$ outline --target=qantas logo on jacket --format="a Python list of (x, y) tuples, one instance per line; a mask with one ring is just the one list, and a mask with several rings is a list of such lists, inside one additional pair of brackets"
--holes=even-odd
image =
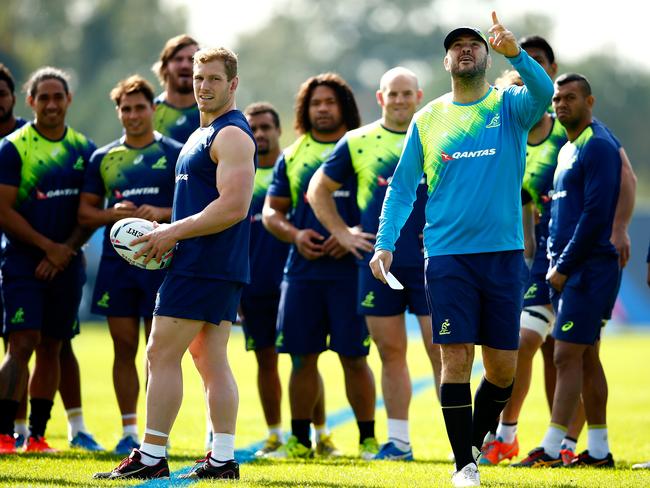
[(442, 162), (446, 162), (466, 158), (475, 158), (479, 157), (492, 156), (496, 154), (496, 148), (488, 148), (490, 149), (485, 149), (473, 151), (465, 151), (461, 152), (459, 151), (455, 152), (451, 155), (441, 150), (441, 158)]

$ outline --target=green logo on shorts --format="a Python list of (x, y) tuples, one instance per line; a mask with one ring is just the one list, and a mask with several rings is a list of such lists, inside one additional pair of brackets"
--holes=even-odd
[(276, 344), (275, 342), (276, 347), (282, 347), (283, 345), (283, 334), (281, 331), (276, 338)]
[(366, 347), (370, 347), (371, 343), (371, 337), (368, 335), (363, 341), (363, 346)]
[(568, 332), (572, 327), (573, 329), (574, 324), (572, 321), (569, 321), (562, 325), (561, 330), (564, 332)]
[(100, 307), (106, 308), (110, 307), (108, 302), (110, 298), (109, 293), (110, 292), (104, 292), (100, 300), (98, 300), (96, 304)]
[(246, 350), (250, 351), (255, 349), (255, 342), (254, 338), (250, 337), (246, 339)]
[(15, 315), (11, 318), (10, 322), (13, 324), (25, 323), (25, 319), (24, 314), (25, 316), (24, 309), (21, 307), (16, 310)]
[(445, 320), (441, 325), (440, 332), (439, 330), (439, 335), (447, 335), (451, 334), (450, 326), (450, 322), (449, 319), (445, 319)]
[(364, 307), (370, 308), (374, 308), (374, 301), (375, 295), (374, 297), (374, 292), (370, 291), (365, 297), (361, 304)]
[(536, 295), (538, 290), (538, 286), (534, 282), (529, 288), (526, 292), (524, 296), (524, 299), (533, 299)]

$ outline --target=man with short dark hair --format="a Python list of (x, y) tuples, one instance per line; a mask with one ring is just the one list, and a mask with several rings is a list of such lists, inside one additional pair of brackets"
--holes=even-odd
[(13, 76), (10, 70), (4, 64), (0, 63), (0, 139), (13, 132), (27, 123), (27, 121), (21, 117), (16, 117), (13, 112), (16, 103), (15, 90), (15, 84)]
[(597, 348), (603, 320), (610, 312), (616, 296), (619, 270), (617, 250), (610, 241), (620, 186), (621, 168), (620, 146), (603, 124), (593, 119), (592, 110), (595, 101), (588, 80), (582, 75), (571, 73), (556, 78), (553, 107), (568, 136), (568, 141), (561, 149), (554, 178), (548, 248), (551, 262), (547, 277), (556, 318), (553, 334), (555, 340), (554, 359), (557, 375), (550, 425), (540, 447), (530, 452), (527, 458), (515, 466), (524, 467), (541, 467), (561, 465), (560, 447), (582, 394), (588, 426), (588, 448), (570, 462), (568, 466), (614, 467), (614, 461), (609, 448), (606, 421), (607, 383)]
[(174, 256), (157, 295), (152, 328), (147, 348), (149, 371), (145, 435), (141, 446), (111, 472), (95, 474), (94, 478), (113, 479), (149, 479), (170, 477), (166, 448), (170, 432), (179, 410), (183, 394), (181, 361), (186, 351), (190, 351), (203, 382), (213, 428), (212, 449), (182, 478), (239, 479), (239, 465), (234, 459), (234, 438), (238, 405), (238, 390), (227, 358), (227, 345), (232, 323), (235, 319), (243, 285), (249, 281), (249, 247), (250, 225), (249, 212), (257, 157), (254, 137), (244, 116), (236, 107), (235, 96), (238, 83), (236, 54), (226, 48), (202, 49), (193, 58), (193, 87), (201, 117), (201, 128), (194, 132), (183, 147), (176, 165), (176, 182), (171, 224), (156, 224), (153, 231), (132, 241), (132, 245), (144, 243), (133, 259), (145, 256), (145, 264), (152, 259), (159, 261), (173, 247)]
[(174, 187), (174, 168), (182, 145), (176, 141), (161, 135), (153, 130), (154, 100), (153, 87), (142, 77), (134, 75), (119, 82), (111, 92), (111, 98), (115, 104), (118, 117), (124, 130), (124, 136), (95, 151), (91, 158), (81, 195), (78, 216), (81, 225), (94, 229), (105, 225), (103, 248), (93, 294), (91, 312), (106, 316), (114, 348), (113, 382), (122, 420), (123, 434), (114, 450), (115, 454), (126, 455), (139, 445), (136, 408), (139, 390), (138, 374), (135, 362), (139, 342), (140, 316), (144, 321), (145, 341), (149, 336), (156, 293), (164, 277), (164, 270), (144, 270), (130, 265), (117, 255), (111, 244), (109, 233), (113, 223), (123, 218), (136, 217), (159, 222), (170, 221)]
[[(273, 453), (270, 457), (293, 457), (308, 458), (314, 456), (309, 435), (310, 423), (315, 406), (322, 391), (317, 364), (320, 354), (329, 348), (338, 354), (344, 371), (347, 396), (355, 414), (359, 430), (359, 445), (363, 446), (367, 439), (374, 439), (374, 379), (366, 359), (369, 350), (370, 338), (362, 316), (356, 313), (357, 276), (354, 258), (323, 226), (316, 218), (306, 195), (310, 179), (346, 131), (359, 127), (360, 119), (355, 99), (349, 86), (341, 77), (331, 72), (310, 77), (301, 85), (296, 100), (295, 127), (300, 137), (282, 155), (275, 168), (273, 181), (268, 191), (263, 212), (263, 223), (278, 239), (292, 244), (285, 269), (278, 316), (278, 352), (291, 354), (292, 369), (289, 387), (292, 421), (292, 435), (281, 449)], [(354, 202), (355, 181), (350, 181), (335, 194), (337, 208), (347, 225), (358, 225), (358, 210)], [(331, 449), (323, 441), (316, 444), (316, 455), (331, 454)]]
[(3, 327), (9, 346), (0, 370), (0, 452), (14, 453), (13, 424), (20, 399), (24, 396), (30, 356), (36, 351), (37, 360), (30, 383), (30, 434), (25, 445), (25, 451), (53, 452), (44, 437), (55, 393), (59, 387), (61, 349), (78, 331), (77, 315), (85, 273), (80, 248), (90, 234), (77, 226), (76, 214), (83, 177), (90, 156), (95, 147), (87, 138), (65, 124), (65, 116), (72, 99), (66, 72), (46, 66), (33, 73), (25, 86), (27, 101), (35, 115), (35, 120), (11, 134), (0, 144), (0, 225), (7, 233), (8, 241), (2, 266), (4, 295), (7, 319)]
[[(510, 397), (515, 371), (524, 282), (527, 272), (522, 253), (523, 247), (521, 185), (525, 163), (526, 134), (548, 106), (553, 85), (542, 68), (520, 49), (513, 34), (503, 26), (493, 11), (490, 45), (519, 71), (526, 86), (496, 90), (486, 81), (486, 71), (490, 64), (488, 39), (477, 29), (465, 26), (452, 30), (445, 38), (444, 68), (451, 73), (452, 91), (431, 102), (416, 114), (410, 126), (403, 152), (388, 190), (381, 215), (374, 256), (370, 263), (374, 276), (386, 283), (399, 231), (410, 214), (417, 186), (424, 171), (427, 178), (428, 190), (424, 236), (426, 264), (426, 284), (435, 342), (441, 344), (442, 360), (441, 405), (456, 464), (452, 480), (453, 486), (479, 486), (480, 482), (477, 463), (484, 437)], [(476, 393), (473, 414), (470, 381), (475, 344), (481, 344), (485, 375)]]
[(151, 68), (157, 76), (164, 90), (155, 100), (154, 129), (163, 135), (184, 143), (199, 126), (199, 110), (195, 100), (192, 85), (192, 76), (193, 56), (199, 49), (197, 41), (185, 33), (168, 39), (157, 61)]
[(251, 240), (250, 244), (251, 274), (251, 283), (244, 287), (240, 304), (246, 349), (254, 351), (258, 365), (257, 386), (268, 430), (268, 436), (264, 444), (254, 455), (263, 457), (277, 450), (283, 443), (281, 419), (281, 405), (282, 389), (278, 369), (278, 356), (275, 346), (276, 323), (280, 296), (280, 285), (289, 246), (277, 239), (266, 230), (262, 223), (262, 210), (267, 191), (272, 181), (274, 164), (281, 152), (279, 140), (281, 133), (280, 120), (276, 109), (269, 103), (260, 102), (251, 104), (245, 108), (244, 112), (256, 141), (258, 152), (258, 167), (256, 172), (251, 207)]

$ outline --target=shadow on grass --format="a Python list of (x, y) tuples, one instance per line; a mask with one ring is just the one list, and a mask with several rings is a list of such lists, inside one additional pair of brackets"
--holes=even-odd
[(56, 485), (69, 486), (90, 486), (90, 481), (76, 482), (64, 477), (59, 478), (53, 477), (49, 477), (46, 479), (38, 479), (31, 476), (21, 476), (0, 474), (0, 485), (5, 486), (13, 486), (20, 484), (30, 486)]
[[(255, 483), (264, 486), (272, 487), (303, 486), (306, 484), (305, 480), (297, 480), (294, 482), (286, 480), (276, 480), (261, 478), (255, 480)], [(345, 488), (368, 488), (368, 485), (364, 485), (351, 483), (332, 482), (317, 481), (313, 482), (309, 482), (309, 486), (315, 487), (332, 488), (344, 487)]]
[(403, 465), (453, 466), (448, 460), (432, 459), (417, 459), (410, 461), (364, 461), (357, 457), (352, 457), (343, 456), (335, 458), (292, 459), (257, 459), (247, 462), (248, 465), (259, 466), (287, 465), (291, 464), (308, 465), (346, 466), (355, 467), (370, 467), (376, 463), (390, 463), (396, 466)]

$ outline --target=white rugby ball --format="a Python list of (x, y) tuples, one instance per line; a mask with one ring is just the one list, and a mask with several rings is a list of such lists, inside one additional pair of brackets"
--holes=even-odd
[(136, 260), (132, 257), (140, 250), (142, 243), (131, 246), (131, 242), (137, 238), (152, 231), (154, 228), (153, 223), (147, 220), (139, 218), (124, 218), (114, 223), (110, 232), (110, 240), (113, 247), (117, 253), (130, 264), (143, 269), (152, 270), (156, 270), (168, 267), (171, 261), (173, 254), (173, 248), (166, 252), (159, 263), (153, 259), (144, 265), (145, 256), (141, 256)]

